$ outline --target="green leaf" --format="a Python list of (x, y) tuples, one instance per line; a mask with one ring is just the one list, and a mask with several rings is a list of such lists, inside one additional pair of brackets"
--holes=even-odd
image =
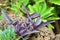
[(42, 17), (49, 16), (47, 15), (52, 13), (50, 12), (55, 8), (53, 7), (49, 7), (51, 8), (47, 8), (47, 9), (44, 13), (43, 15), (42, 13)]
[(59, 20), (60, 18), (58, 17), (51, 17), (47, 18), (47, 20)]
[(42, 7), (40, 13), (44, 13), (45, 10), (46, 12), (47, 6), (45, 2), (42, 2), (42, 6), (41, 4)]
[(39, 2), (38, 2), (33, 6), (32, 6), (35, 11), (38, 12), (39, 12)]
[(53, 28), (55, 27), (51, 24), (48, 24), (48, 28), (51, 30), (55, 29)]
[[(36, 3), (34, 5), (28, 5), (28, 8), (29, 8), (29, 12), (32, 12), (33, 13), (33, 12), (36, 12), (40, 14), (42, 19), (43, 19), (43, 23), (44, 21), (50, 21), (50, 20), (59, 20), (60, 18), (57, 16), (57, 13), (54, 11), (54, 7), (48, 7), (45, 1), (44, 2), (39, 2), (39, 0), (35, 0)], [(52, 25), (48, 25), (49, 27), (48, 27), (49, 29), (53, 29), (53, 26)], [(37, 1), (37, 2), (36, 1)], [(53, 11), (54, 11), (54, 12)], [(50, 26), (51, 26), (51, 27)]]
[[(14, 31), (14, 28), (7, 28), (6, 30), (6, 28), (2, 31), (1, 29), (0, 32), (0, 40), (13, 40), (17, 39), (18, 38), (18, 35), (17, 38), (16, 37), (16, 35)], [(19, 38), (20, 38), (21, 37), (19, 37)]]
[(58, 17), (58, 13), (55, 8), (52, 12), (53, 12), (55, 17)]
[(51, 16), (53, 15), (53, 13), (49, 13), (47, 14), (42, 18), (46, 19)]
[(14, 15), (15, 14), (19, 13), (20, 9), (19, 11), (20, 5), (21, 7), (23, 2), (25, 6), (29, 3), (29, 0), (19, 0), (16, 2), (11, 2), (11, 7), (10, 8), (14, 11)]
[(49, 2), (57, 5), (60, 5), (60, 0), (49, 0)]
[(19, 11), (17, 7), (13, 7), (11, 8), (14, 12), (14, 14), (18, 13), (18, 11)]
[(34, 11), (33, 7), (30, 5), (28, 5), (28, 6), (30, 13), (33, 13)]
[(46, 0), (44, 0), (33, 0), (36, 2), (42, 2)]
[(4, 18), (1, 14), (0, 16), (0, 20), (3, 20)]
[(29, 0), (19, 0), (19, 4), (22, 5), (23, 2), (25, 6), (29, 3)]

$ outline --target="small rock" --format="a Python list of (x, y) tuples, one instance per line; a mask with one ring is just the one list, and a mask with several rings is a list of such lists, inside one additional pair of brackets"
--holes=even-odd
[(60, 34), (57, 34), (55, 38), (55, 40), (60, 40)]
[(29, 39), (31, 40), (53, 40), (55, 37), (55, 33), (54, 35), (53, 31), (49, 30), (47, 27), (43, 27), (39, 29), (40, 33), (38, 33), (37, 37), (33, 36)]

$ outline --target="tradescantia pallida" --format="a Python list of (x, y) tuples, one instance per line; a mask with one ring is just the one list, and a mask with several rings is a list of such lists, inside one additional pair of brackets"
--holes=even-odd
[[(12, 23), (12, 22), (8, 15), (4, 12), (4, 10), (1, 11), (3, 16), (5, 17), (9, 25), (17, 26), (16, 27), (15, 32), (17, 35), (24, 37), (23, 36), (29, 35), (33, 33), (38, 33), (38, 31), (39, 33), (38, 28), (43, 27), (44, 27), (49, 24), (55, 21), (42, 22), (42, 18), (40, 18), (41, 15), (36, 12), (32, 13), (34, 14), (29, 14), (29, 13), (25, 6), (24, 5), (23, 3), (23, 7), (26, 13), (27, 17), (24, 25), (22, 27), (22, 23), (18, 21), (17, 21), (14, 23)], [(34, 19), (38, 19), (36, 21), (32, 20)]]

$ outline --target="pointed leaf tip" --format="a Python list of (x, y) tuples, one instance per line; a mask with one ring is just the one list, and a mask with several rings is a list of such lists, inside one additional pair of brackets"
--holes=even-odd
[(49, 24), (54, 22), (56, 21), (50, 21), (42, 23), (39, 27), (44, 27)]

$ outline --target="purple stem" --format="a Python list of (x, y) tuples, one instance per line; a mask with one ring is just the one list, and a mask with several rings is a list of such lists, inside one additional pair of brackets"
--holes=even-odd
[(28, 11), (24, 5), (23, 3), (22, 6), (23, 6), (28, 18), (31, 23), (33, 23), (33, 22), (30, 16)]
[(40, 17), (40, 14), (39, 14), (35, 12), (32, 14), (30, 14), (30, 16), (32, 19), (35, 18)]
[(44, 27), (49, 24), (54, 22), (56, 21), (47, 21), (49, 22), (45, 22), (39, 25), (38, 28), (40, 27)]
[(4, 10), (3, 8), (1, 12), (2, 14), (5, 18), (7, 21), (9, 25), (13, 23), (12, 22), (8, 15), (4, 12)]

